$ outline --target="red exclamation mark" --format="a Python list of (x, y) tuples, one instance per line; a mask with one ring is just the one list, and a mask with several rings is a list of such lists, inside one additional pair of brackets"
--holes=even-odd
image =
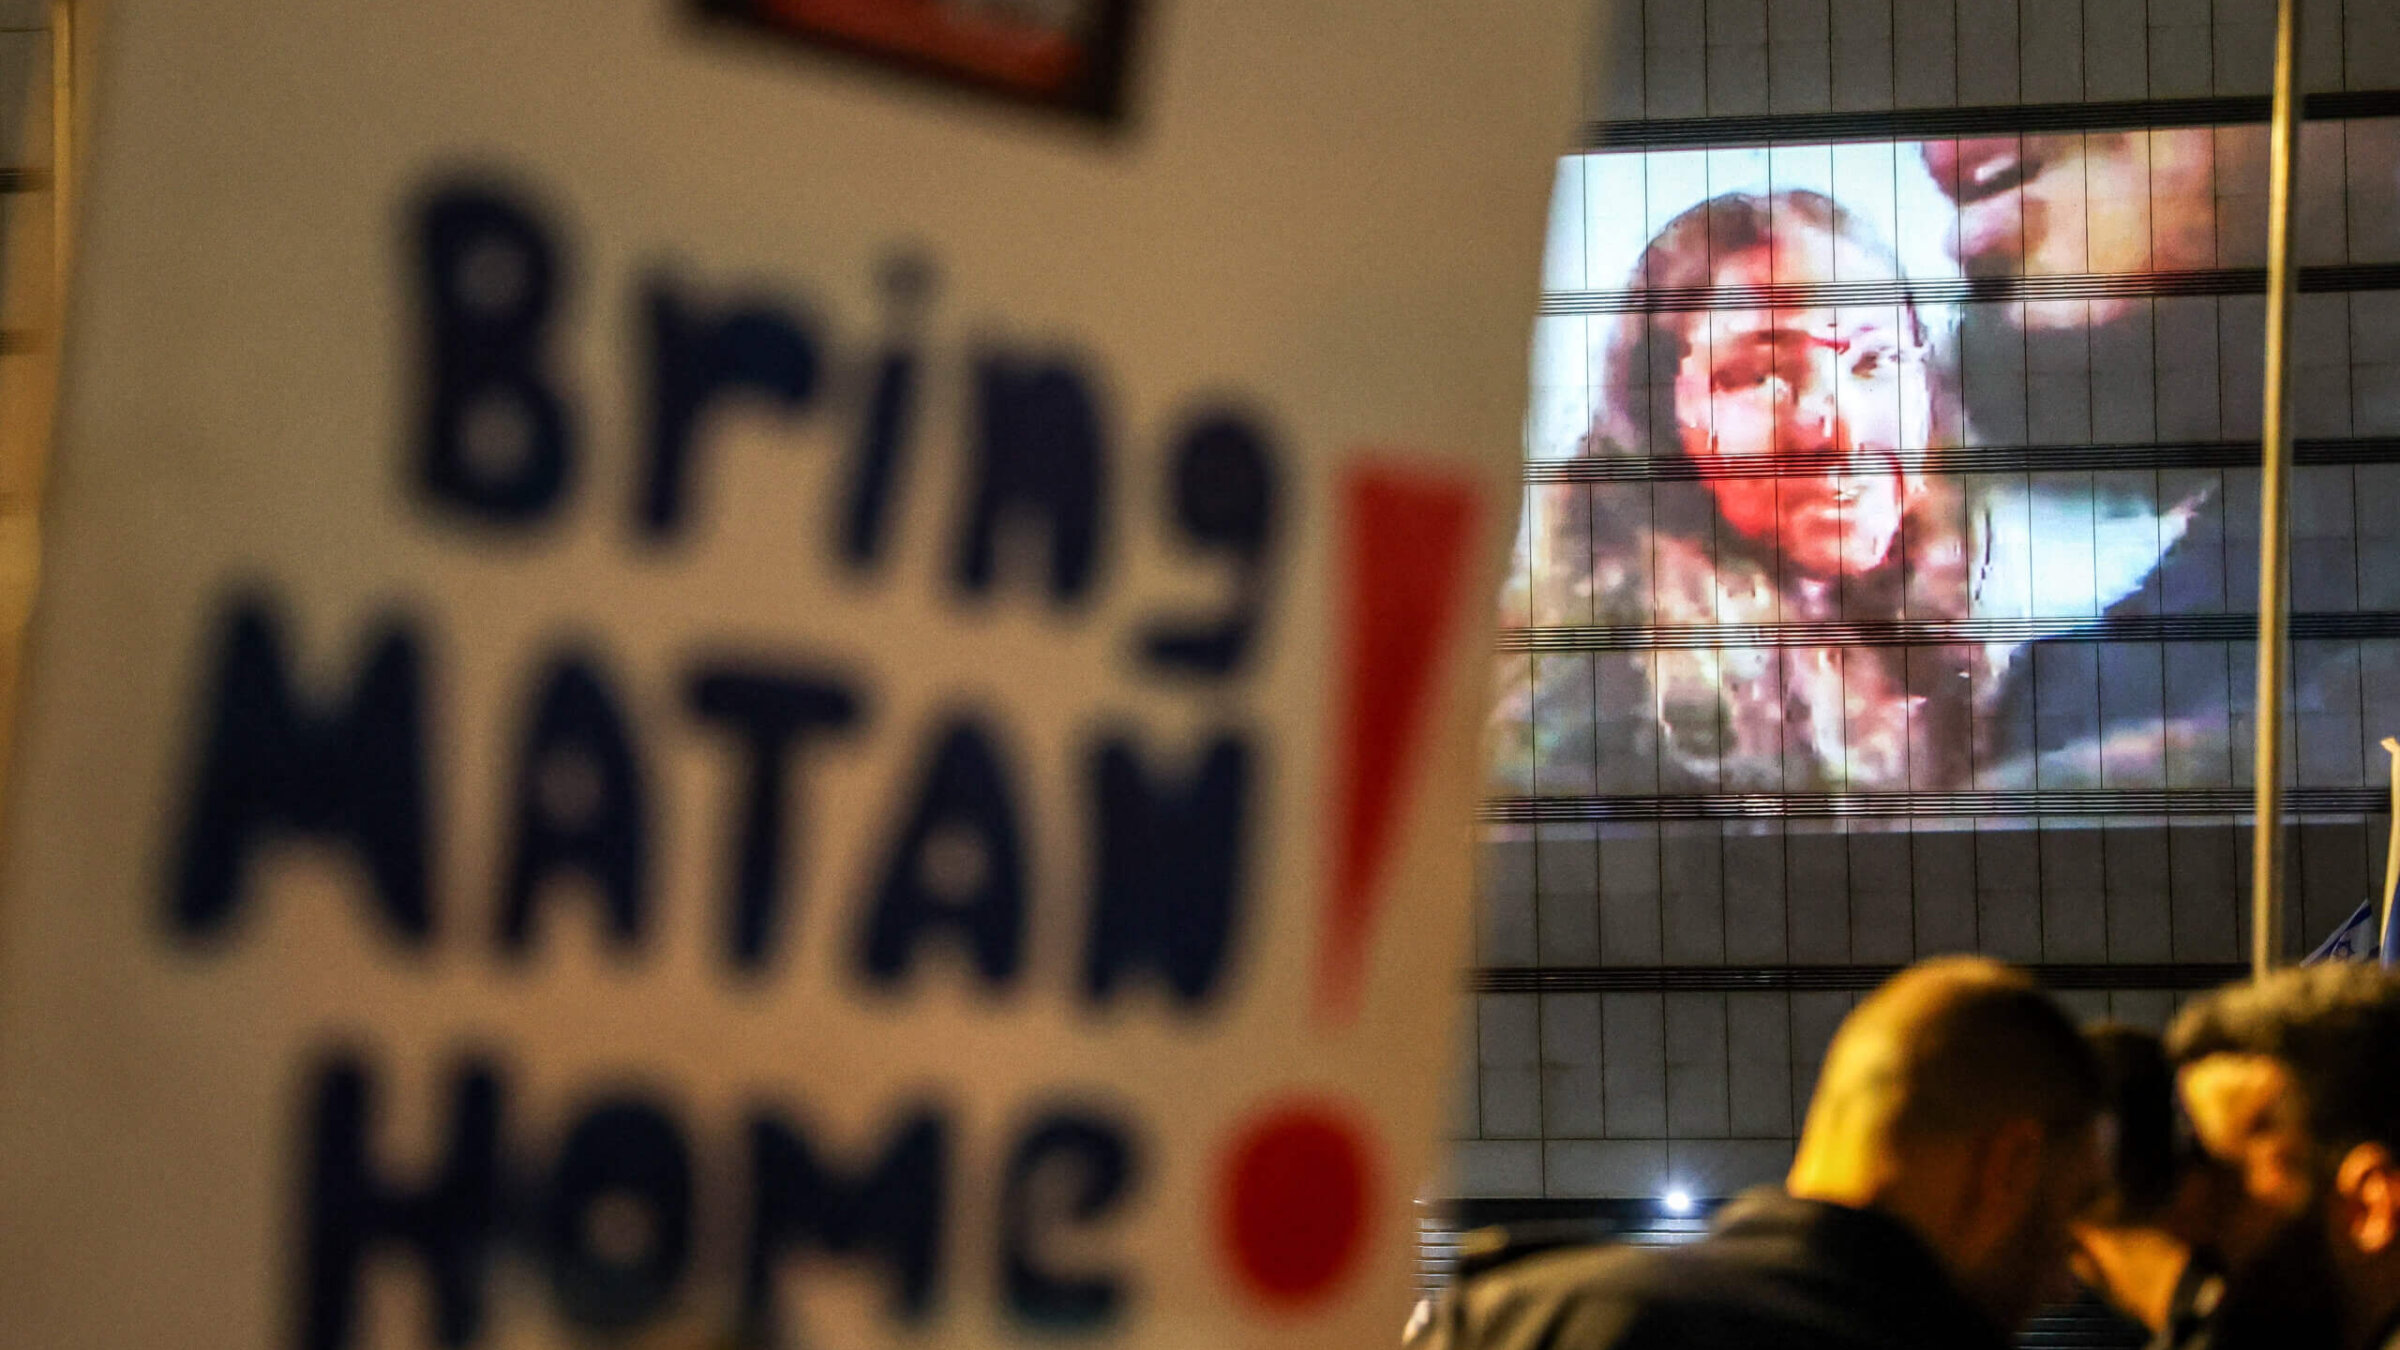
[(1336, 837), (1331, 881), (1324, 907), (1316, 986), (1318, 1018), (1340, 1024), (1354, 1020), (1362, 998), (1367, 953), (1404, 790), (1412, 781), (1433, 679), (1458, 615), (1480, 493), (1472, 479), (1432, 469), (1370, 463), (1349, 469), (1340, 488), (1344, 567), (1340, 623), (1345, 645), (1333, 780)]

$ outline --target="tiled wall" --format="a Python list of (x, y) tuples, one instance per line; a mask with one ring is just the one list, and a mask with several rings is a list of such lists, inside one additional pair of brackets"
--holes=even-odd
[[(1486, 971), (1883, 965), (1956, 950), (2051, 963), (2237, 962), (2248, 950), (2249, 827), (2229, 817), (1913, 821), (1856, 832), (1834, 822), (1636, 822), (1487, 828), (1478, 962)], [(2273, 0), (1622, 0), (1613, 43), (1598, 43), (1589, 116), (1604, 122), (2265, 94), (2271, 79)], [(1455, 1083), (1453, 1196), (1562, 1198), (1724, 1194), (1781, 1176), (1825, 1045), (1854, 992), (1480, 992), (1466, 1000)], [(2260, 299), (2255, 295), (2143, 299), (2150, 349), (2036, 370), (2020, 351), (1960, 351), (1965, 379), (2024, 389), (2022, 420), (1979, 425), (1982, 445), (2236, 440), (2258, 434)], [(2293, 484), (2293, 608), (2315, 612), (2400, 611), (2400, 465), (2302, 467)], [(2400, 436), (2400, 291), (2303, 295), (2296, 342), (2299, 434), (2308, 437)], [(2304, 154), (2303, 260), (2330, 264), (2400, 260), (2400, 118), (2312, 125)], [(2291, 730), (2298, 784), (2372, 789), (2386, 781), (2379, 736), (2400, 732), (2400, 642), (2373, 639), (2303, 652), (2324, 677), (2300, 690)], [(2046, 648), (2037, 716), (2075, 720), (2194, 681), (2247, 685), (2253, 652), (2241, 641)], [(2224, 564), (2182, 572), (2154, 598), (2159, 613), (2238, 613), (2255, 606), (2256, 471), (2167, 469), (2137, 475), (2168, 495), (2181, 475), (2206, 475), (2213, 489), (2187, 543)], [(2292, 837), (2292, 944), (2311, 944), (2380, 883), (2387, 819), (2305, 820)], [(2400, 6), (2381, 0), (2311, 0), (2302, 69), (2311, 90), (2400, 91)], [(2249, 184), (2220, 185), (2217, 267), (2257, 266), (2264, 258), (2264, 201)], [(2237, 711), (2229, 740), (2245, 752), (2161, 763), (2134, 787), (2246, 786), (2248, 730)], [(2134, 990), (2063, 994), (2078, 1015), (2162, 1025), (2178, 996)], [(1645, 793), (1640, 764), (1593, 765), (1599, 779), (1539, 791)], [(1604, 291), (1623, 279), (1582, 275), (1573, 256), (1551, 258), (1550, 289)], [(1543, 341), (1591, 343), (1581, 318), (1546, 318)], [(1560, 211), (1585, 214), (1577, 159), (1562, 169)], [(2073, 557), (2062, 549), (2055, 590), (2074, 591)]]
[(1824, 1045), (1854, 996), (1840, 993), (1616, 994), (1486, 994), (1476, 998), (1478, 1066), (1463, 1076), (1455, 1108), (1464, 1138), (1455, 1148), (1457, 1193), (1478, 1196), (1624, 1197), (1657, 1194), (1669, 1178), (1700, 1195), (1722, 1195), (1780, 1174)]
[[(1611, 1198), (1658, 1195), (1672, 1183), (1703, 1196), (1726, 1194), (1781, 1177), (1826, 1043), (1858, 995), (1835, 992), (1640, 993), (1476, 994), (1466, 1010), (1466, 1058), (1451, 1088), (1455, 1132), (1451, 1194), (1484, 1197)], [(2162, 1026), (2178, 1002), (2162, 992), (2071, 992), (2060, 996), (2078, 1016)], [(2210, 957), (2235, 955), (2229, 940), (2207, 947)], [(1924, 954), (1970, 948), (1960, 944), (1926, 944)], [(1906, 959), (1916, 951), (1894, 950), (1885, 960)], [(1843, 888), (1827, 888), (1837, 904)]]

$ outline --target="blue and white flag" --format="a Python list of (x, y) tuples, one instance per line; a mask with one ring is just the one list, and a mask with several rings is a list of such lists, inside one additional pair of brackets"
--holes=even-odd
[(2370, 899), (2363, 902), (2339, 928), (2302, 961), (2303, 965), (2328, 962), (2373, 960), (2377, 957), (2379, 944), (2375, 921), (2377, 902)]

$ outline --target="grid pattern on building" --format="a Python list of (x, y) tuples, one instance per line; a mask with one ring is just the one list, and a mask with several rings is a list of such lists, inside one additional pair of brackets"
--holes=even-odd
[[(1974, 765), (1949, 777), (1913, 767), (1872, 793), (1816, 781), (1757, 783), (1581, 741), (1528, 751), (1522, 781), (1496, 784), (1485, 813), (1478, 987), (1464, 1007), (1449, 1194), (1483, 1197), (1719, 1196), (1781, 1175), (1831, 1030), (1876, 971), (1931, 954), (1972, 950), (2083, 973), (2063, 996), (2080, 1015), (2154, 1024), (2247, 951), (2249, 645), (2239, 633), (2255, 605), (2256, 495), (2264, 245), (2263, 183), (2244, 168), (2263, 139), (2274, 20), (2270, 0), (1631, 0), (1596, 56), (1585, 151), (1561, 163), (1528, 432), (1527, 539), (1557, 520), (1660, 520), (1689, 466), (1671, 442), (1572, 450), (1609, 398), (1596, 369), (1626, 315), (1721, 310), (1759, 301), (1717, 289), (1661, 296), (1628, 284), (1623, 258), (1686, 206), (1727, 184), (1802, 185), (1862, 203), (1916, 283), (1895, 292), (1890, 273), (1820, 277), (1772, 302), (1890, 308), (1900, 292), (1951, 307), (1953, 345), (1939, 354), (1976, 405), (1928, 455), (1929, 473), (1976, 491), (2040, 495), (2021, 592), (1974, 615), (1776, 614), (1700, 633), (1522, 596), (1507, 619), (1503, 674), (1610, 701), (1612, 684), (1655, 687), (1662, 655), (1831, 644), (1896, 652), (2025, 635), (2026, 739), (2063, 745), (2177, 706), (2219, 709), (2196, 737), (2117, 759), (2047, 761), (2019, 782)], [(2307, 807), (2292, 844), (2292, 943), (2313, 944), (2381, 881), (2386, 734), (2400, 733), (2400, 100), (2400, 6), (2314, 0), (2302, 69), (2320, 117), (2305, 133), (2296, 394), (2306, 446), (2294, 479), (2292, 575), (2303, 671), (2288, 734)], [(2215, 167), (2204, 256), (2166, 267), (2086, 255), (1993, 276), (1950, 261), (1956, 206), (1907, 187), (1922, 142), (1943, 135), (2121, 136), (2130, 127), (2202, 137)], [(2085, 521), (2177, 515), (2176, 563), (2114, 594), (2110, 541), (2096, 523), (2069, 530), (2079, 503)], [(1674, 363), (1653, 357), (1646, 397), (1671, 400)], [(2179, 152), (2156, 131), (2145, 164)]]

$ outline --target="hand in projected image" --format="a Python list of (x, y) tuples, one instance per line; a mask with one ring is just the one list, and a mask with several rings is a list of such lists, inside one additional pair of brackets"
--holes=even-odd
[[(2180, 128), (2153, 132), (2081, 133), (1926, 142), (1921, 151), (1928, 172), (1958, 209), (1950, 234), (1951, 253), (1972, 276), (2122, 274), (2220, 267), (2217, 212), (2218, 196), (2263, 188), (2263, 137), (2257, 128)], [(2063, 313), (2080, 318), (2085, 301), (2066, 306), (2027, 305), (2023, 323), (2039, 328)], [(2129, 310), (2133, 300), (2102, 299), (2089, 302), (2092, 322), (2106, 323)]]

